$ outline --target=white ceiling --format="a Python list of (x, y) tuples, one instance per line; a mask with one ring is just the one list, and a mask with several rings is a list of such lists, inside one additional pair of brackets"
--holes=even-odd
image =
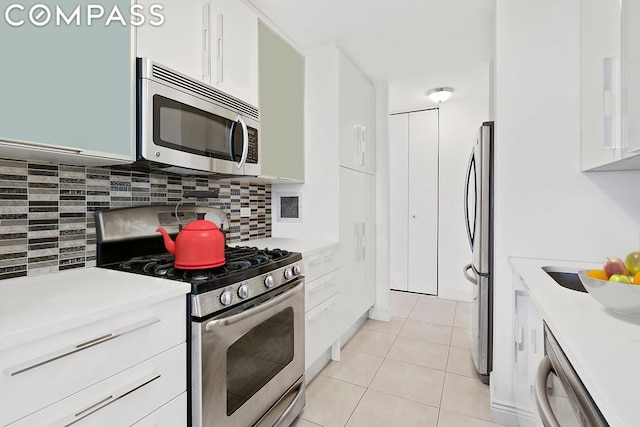
[(452, 86), (457, 90), (449, 102), (475, 97), (488, 91), (488, 79), (484, 79), (488, 63), (493, 57), (493, 43), (495, 0), (314, 0), (248, 0), (304, 51), (331, 42), (336, 42), (360, 67), (372, 81), (387, 81), (390, 87), (389, 102), (391, 112), (432, 106), (434, 104), (422, 95), (430, 88), (441, 86)]

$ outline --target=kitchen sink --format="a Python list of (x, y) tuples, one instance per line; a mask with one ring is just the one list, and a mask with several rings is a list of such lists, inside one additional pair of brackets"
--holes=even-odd
[(565, 288), (586, 293), (587, 292), (580, 280), (577, 273), (577, 270), (568, 268), (549, 266), (543, 266), (542, 268), (556, 283)]

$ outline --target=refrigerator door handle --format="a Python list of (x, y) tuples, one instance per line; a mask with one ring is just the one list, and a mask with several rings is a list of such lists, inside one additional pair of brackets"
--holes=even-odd
[[(474, 173), (475, 163), (474, 149), (472, 150), (469, 161), (465, 178), (464, 208), (465, 222), (468, 237), (470, 246), (473, 251), (474, 240), (474, 236), (472, 235), (470, 222), (469, 221), (469, 190), (471, 174)], [(474, 199), (475, 203), (474, 210), (474, 215), (473, 219), (474, 223), (474, 234), (475, 232), (476, 223), (477, 215), (476, 209), (477, 203), (477, 187), (478, 186), (474, 185)]]
[(475, 285), (479, 284), (478, 283), (477, 279), (474, 274), (474, 276), (470, 276), (468, 273), (468, 271), (473, 269), (473, 268), (472, 264), (468, 264), (464, 266), (463, 271), (465, 278), (469, 281)]

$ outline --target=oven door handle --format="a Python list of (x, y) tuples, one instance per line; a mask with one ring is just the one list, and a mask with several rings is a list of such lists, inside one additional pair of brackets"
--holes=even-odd
[(561, 427), (553, 412), (546, 389), (547, 379), (553, 369), (549, 356), (547, 355), (542, 360), (539, 365), (537, 370), (534, 388), (535, 388), (535, 402), (544, 427)]
[(304, 278), (298, 279), (299, 283), (295, 286), (281, 294), (263, 303), (234, 315), (213, 320), (209, 322), (205, 325), (205, 329), (207, 332), (222, 326), (229, 326), (266, 311), (273, 307), (274, 307), (291, 298), (301, 292), (303, 292), (303, 288)]

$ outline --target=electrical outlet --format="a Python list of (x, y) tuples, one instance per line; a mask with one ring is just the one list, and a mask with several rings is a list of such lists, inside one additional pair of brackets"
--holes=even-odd
[(240, 210), (240, 216), (243, 218), (247, 218), (251, 216), (251, 208), (247, 207), (242, 207)]

